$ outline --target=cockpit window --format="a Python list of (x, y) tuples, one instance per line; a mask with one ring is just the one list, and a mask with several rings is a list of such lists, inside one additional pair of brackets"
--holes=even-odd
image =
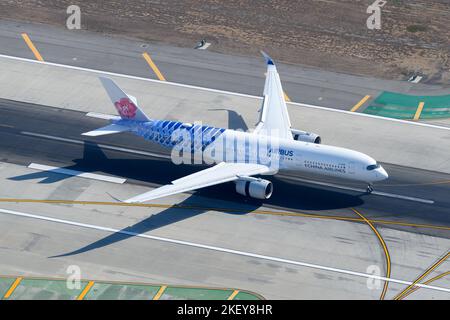
[(380, 167), (381, 166), (377, 163), (372, 165), (367, 166), (366, 170), (367, 169), (369, 171), (371, 171), (376, 169)]

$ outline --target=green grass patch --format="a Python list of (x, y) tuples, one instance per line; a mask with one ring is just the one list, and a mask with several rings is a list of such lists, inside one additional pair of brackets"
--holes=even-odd
[[(8, 299), (15, 300), (74, 300), (79, 296), (88, 283), (88, 281), (81, 281), (79, 289), (68, 289), (66, 280), (58, 279), (42, 279), (32, 278), (30, 279), (23, 279)], [(161, 287), (157, 285), (118, 283), (95, 282), (84, 298), (84, 300), (152, 300)], [(226, 300), (235, 291), (231, 289), (214, 289), (191, 287), (168, 287), (160, 298), (162, 300)], [(0, 277), (0, 297), (3, 297), (15, 280), (15, 278), (5, 277)], [(236, 300), (260, 300), (261, 296), (244, 291), (239, 293), (233, 298)]]
[(9, 299), (14, 300), (72, 300), (76, 298), (81, 292), (87, 283), (82, 281), (80, 289), (71, 289), (67, 288), (66, 280), (52, 280), (30, 279), (23, 279), (12, 294)]
[(246, 292), (239, 292), (234, 298), (234, 300), (259, 300), (261, 299), (257, 296), (253, 294)]
[(159, 286), (143, 285), (119, 284), (99, 283), (95, 283), (87, 294), (84, 299), (87, 300), (151, 300), (158, 291), (160, 287)]
[(0, 299), (4, 296), (15, 280), (15, 278), (0, 278)]
[(401, 119), (413, 119), (420, 102), (425, 102), (424, 107), (420, 119), (450, 118), (450, 95), (434, 96), (419, 96), (409, 95), (392, 92), (383, 92), (365, 109), (363, 113), (386, 117)]
[(233, 290), (208, 289), (197, 288), (168, 287), (164, 292), (160, 299), (161, 300), (226, 300), (233, 292)]

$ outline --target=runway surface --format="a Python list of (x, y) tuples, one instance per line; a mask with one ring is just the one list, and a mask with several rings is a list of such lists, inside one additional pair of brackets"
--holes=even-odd
[[(90, 111), (104, 111), (101, 97), (86, 101), (76, 96), (84, 86), (89, 86), (94, 75), (71, 71), (80, 85), (77, 91), (66, 92), (63, 85), (37, 90), (37, 83), (49, 74), (48, 81), (57, 81), (71, 70), (41, 69), (35, 66), (35, 76), (26, 77), (26, 87), (15, 86), (5, 94), (35, 102), (43, 98), (51, 106), (0, 99), (0, 204), (0, 273), (12, 275), (65, 276), (67, 267), (74, 264), (82, 267), (83, 277), (110, 280), (195, 285), (248, 289), (269, 298), (308, 298), (393, 299), (411, 282), (425, 274), (432, 280), (450, 267), (446, 259), (450, 246), (450, 175), (387, 163), (383, 163), (390, 176), (389, 180), (376, 184), (376, 194), (364, 194), (365, 185), (336, 181), (309, 181), (316, 177), (284, 176), (270, 178), (274, 183), (274, 196), (263, 203), (236, 194), (232, 183), (161, 199), (144, 206), (122, 207), (111, 197), (128, 198), (198, 170), (202, 166), (175, 166), (167, 157), (167, 150), (126, 133), (117, 135), (86, 139), (81, 133), (105, 125), (106, 121), (86, 117), (83, 109), (96, 107)], [(264, 79), (264, 64), (258, 59), (228, 56), (209, 52), (151, 44), (83, 32), (73, 32), (41, 25), (0, 21), (0, 54), (35, 58), (20, 36), (21, 32), (28, 32), (46, 61), (151, 78), (157, 78), (141, 54), (148, 51), (168, 81), (256, 95), (260, 96)], [(279, 68), (287, 94), (294, 101), (348, 110), (366, 95), (374, 96), (384, 89), (413, 94), (445, 92), (443, 88), (352, 76), (279, 63)], [(194, 117), (211, 101), (221, 104), (237, 104), (236, 111), (227, 109), (228, 120), (213, 112), (208, 114), (209, 119), (233, 129), (252, 124), (257, 101), (225, 95), (209, 96), (206, 91), (175, 99), (172, 94), (175, 89), (139, 82), (141, 96), (150, 89), (163, 96), (165, 109), (152, 109), (152, 115), (175, 117), (184, 109), (183, 116)], [(125, 185), (64, 175), (26, 168), (32, 163), (125, 178)], [(400, 137), (392, 143), (419, 157), (422, 165), (427, 165), (422, 151), (437, 168), (443, 152), (434, 157), (430, 149), (420, 151), (425, 136), (420, 134), (421, 142), (408, 144)], [(429, 283), (442, 289), (421, 289), (407, 298), (448, 299), (449, 279), (443, 277)], [(359, 133), (359, 147), (364, 141), (361, 130), (347, 118), (338, 131), (342, 137), (325, 136), (344, 140), (351, 130)], [(10, 79), (32, 71), (32, 65), (24, 63), (10, 63), (7, 70)], [(380, 277), (388, 276), (394, 280), (374, 287), (366, 276), (375, 265)], [(423, 128), (436, 140), (445, 143), (445, 131)], [(394, 136), (399, 127), (392, 124), (386, 136)], [(292, 108), (293, 120), (302, 120), (298, 109)], [(189, 98), (199, 106), (186, 108)], [(371, 147), (376, 151), (384, 148), (373, 143)], [(154, 99), (155, 92), (150, 92), (146, 99)]]
[[(224, 256), (220, 252), (199, 253), (199, 249), (179, 249), (190, 253), (169, 271), (167, 263), (180, 254), (173, 246), (168, 253), (165, 245), (143, 243), (136, 235), (160, 235), (202, 243), (211, 241), (220, 247), (233, 248), (299, 260), (364, 272), (368, 265), (378, 265), (383, 271), (383, 252), (367, 225), (363, 221), (351, 222), (357, 216), (350, 209), (354, 208), (368, 219), (388, 221), (377, 225), (391, 250), (393, 277), (410, 280), (448, 249), (450, 221), (447, 213), (450, 208), (448, 175), (384, 164), (391, 176), (387, 183), (375, 187), (381, 192), (433, 200), (432, 204), (373, 195), (369, 196), (357, 192), (278, 178), (274, 178), (275, 195), (265, 204), (236, 195), (232, 183), (200, 190), (191, 196), (170, 197), (156, 203), (169, 204), (168, 209), (148, 208), (118, 208), (75, 204), (86, 193), (95, 201), (115, 202), (107, 192), (125, 198), (200, 169), (193, 166), (177, 166), (162, 157), (167, 151), (128, 134), (99, 138), (83, 144), (64, 141), (60, 139), (83, 140), (79, 133), (104, 125), (104, 121), (87, 117), (84, 113), (10, 101), (1, 100), (0, 147), (3, 162), (27, 166), (32, 162), (127, 178), (125, 187), (93, 187), (91, 180), (38, 171), (11, 169), (2, 170), (8, 188), (2, 191), (2, 198), (76, 200), (73, 204), (20, 203), (2, 202), (3, 209), (74, 221), (82, 221), (103, 227), (129, 230), (132, 234), (113, 233), (105, 236), (101, 230), (79, 230), (59, 224), (53, 228), (50, 222), (30, 220), (19, 216), (0, 215), (6, 236), (20, 237), (7, 252), (26, 243), (25, 248), (10, 254), (0, 250), (0, 255), (5, 254), (2, 272), (11, 273), (20, 269), (32, 274), (48, 275), (61, 274), (68, 263), (82, 264), (89, 276), (100, 278), (153, 280), (241, 288), (251, 290), (270, 298), (336, 298), (339, 291), (347, 298), (378, 298), (379, 290), (366, 289), (365, 281), (344, 274), (337, 278), (327, 271), (307, 271), (303, 268), (283, 266), (283, 262), (267, 262), (267, 267), (261, 267), (259, 260)], [(232, 264), (239, 266), (239, 277), (228, 275), (218, 277), (217, 269), (230, 270)], [(99, 147), (98, 145), (155, 153), (153, 157)], [(446, 298), (446, 294), (422, 288), (424, 297)], [(387, 297), (392, 297), (405, 286), (391, 282)], [(306, 215), (343, 218), (342, 222), (320, 218), (304, 220)], [(140, 257), (140, 250), (153, 253), (148, 258)], [(174, 202), (187, 209), (169, 209)], [(29, 231), (31, 239), (19, 241)], [(158, 264), (148, 261), (151, 257), (158, 260)], [(345, 185), (352, 188), (362, 188), (357, 185)], [(200, 260), (187, 258), (192, 254)], [(67, 236), (71, 241), (59, 241)], [(16, 189), (25, 184), (20, 193)], [(20, 261), (27, 261), (28, 268)]]
[[(28, 166), (31, 161), (51, 165), (62, 166), (76, 170), (94, 172), (103, 172), (113, 175), (127, 178), (129, 182), (152, 186), (164, 184), (190, 173), (200, 170), (200, 166), (178, 166), (171, 163), (170, 159), (162, 159), (158, 157), (148, 157), (112, 150), (102, 150), (96, 143), (136, 150), (169, 156), (169, 152), (161, 147), (129, 134), (123, 134), (105, 137), (85, 139), (80, 133), (105, 125), (105, 121), (86, 117), (84, 113), (4, 100), (0, 100), (2, 119), (0, 130), (4, 138), (0, 143), (2, 154), (1, 160)], [(275, 179), (275, 192), (272, 198), (264, 204), (275, 208), (291, 210), (329, 210), (352, 207), (361, 207), (370, 212), (372, 217), (379, 217), (404, 220), (414, 223), (429, 223), (450, 226), (450, 197), (450, 175), (387, 164), (383, 164), (391, 176), (388, 181), (374, 184), (377, 192), (414, 198), (411, 200), (398, 199), (387, 196), (367, 195), (352, 191), (304, 182), (312, 178), (301, 176), (285, 176)], [(233, 192), (234, 183), (228, 185), (218, 186), (196, 192), (205, 196), (233, 201), (242, 201), (241, 197)], [(365, 185), (339, 181), (321, 181), (341, 186), (365, 190)], [(55, 140), (44, 136), (73, 139), (94, 142), (82, 145)], [(442, 232), (442, 236), (446, 237), (450, 236), (449, 232)], [(424, 203), (419, 200), (431, 200), (432, 204)]]
[[(264, 82), (265, 65), (262, 58), (231, 56), (208, 51), (166, 46), (161, 44), (143, 43), (135, 40), (112, 37), (81, 30), (71, 31), (50, 26), (20, 22), (13, 22), (2, 20), (0, 24), (0, 54), (35, 59), (34, 55), (26, 45), (20, 35), (23, 31), (28, 34), (45, 61), (157, 79), (158, 78), (141, 55), (147, 51), (167, 81), (261, 96)], [(411, 83), (403, 81), (393, 81), (331, 72), (313, 68), (277, 63), (285, 91), (292, 101), (345, 110), (349, 110), (366, 95), (376, 97), (381, 91), (386, 90), (412, 94), (448, 94), (448, 88)]]

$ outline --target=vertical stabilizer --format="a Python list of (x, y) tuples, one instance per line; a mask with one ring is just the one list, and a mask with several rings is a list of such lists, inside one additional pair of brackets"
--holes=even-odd
[(118, 85), (112, 80), (104, 77), (99, 78), (108, 94), (117, 111), (122, 119), (130, 120), (143, 121), (148, 121), (150, 120), (145, 114), (139, 107), (136, 98), (130, 95), (128, 95), (120, 89)]

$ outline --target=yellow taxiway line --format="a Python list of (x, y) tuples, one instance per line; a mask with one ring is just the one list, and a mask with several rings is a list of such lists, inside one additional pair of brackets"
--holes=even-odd
[(166, 81), (165, 77), (162, 74), (147, 52), (144, 52), (142, 55), (143, 57), (154, 72), (158, 78), (158, 79), (162, 81)]
[(28, 46), (31, 51), (32, 51), (35, 56), (37, 60), (42, 61), (44, 61), (41, 55), (34, 45), (30, 38), (29, 37), (26, 33), (22, 33), (21, 35), (25, 42)]
[(450, 250), (446, 255), (441, 258), (430, 267), (420, 276), (410, 285), (401, 292), (394, 297), (394, 300), (398, 300), (403, 298), (407, 292), (413, 288), (413, 287), (427, 276), (435, 269), (445, 261), (450, 255)]
[(356, 112), (368, 99), (370, 99), (371, 96), (369, 95), (367, 95), (363, 98), (355, 105), (353, 107), (350, 111), (352, 112)]
[(77, 300), (83, 300), (84, 298), (90, 290), (94, 284), (94, 281), (89, 281), (87, 285), (85, 287), (81, 293), (76, 299)]
[[(122, 206), (128, 207), (161, 208), (167, 209), (169, 208), (189, 210), (200, 210), (237, 213), (244, 211), (242, 209), (238, 209), (214, 207), (206, 207), (186, 205), (175, 205), (157, 204), (135, 203), (112, 202), (69, 200), (52, 200), (30, 199), (0, 198), (0, 202), (9, 203), (33, 203), (56, 204), (67, 204), (90, 205)], [(312, 218), (344, 221), (359, 222), (364, 222), (364, 219), (329, 215), (312, 214), (281, 211), (259, 210), (255, 210), (250, 212), (254, 214), (259, 214), (283, 216), (303, 217)], [(444, 226), (424, 224), (411, 223), (400, 221), (393, 221), (373, 219), (369, 219), (370, 222), (376, 224), (397, 225), (401, 226), (416, 227), (429, 229), (446, 230), (450, 231), (450, 227)]]
[(23, 278), (21, 277), (17, 277), (11, 286), (6, 293), (3, 298), (6, 299), (8, 299), (12, 294), (17, 287), (19, 285)]
[(420, 102), (416, 111), (415, 115), (413, 119), (415, 121), (419, 120), (421, 114), (423, 110), (424, 104), (424, 102)]
[(226, 299), (228, 300), (233, 300), (239, 292), (239, 290), (234, 290), (232, 294)]
[[(427, 285), (448, 275), (450, 275), (450, 271), (449, 271), (442, 273), (424, 282), (423, 284)], [(405, 298), (406, 297), (421, 288), (419, 287), (415, 287), (410, 290), (410, 291), (406, 293), (400, 298), (399, 298), (400, 300)]]
[[(366, 222), (374, 232), (378, 239), (383, 249), (385, 255), (386, 261), (386, 278), (390, 278), (391, 272), (391, 261), (389, 252), (386, 244), (384, 240), (381, 235), (371, 222), (367, 219), (357, 210), (352, 208), (352, 210)], [(380, 296), (380, 300), (384, 300), (388, 287), (388, 281), (385, 281), (384, 286), (382, 292)]]
[(153, 298), (153, 300), (159, 300), (163, 294), (164, 292), (167, 288), (168, 287), (164, 285), (163, 287), (162, 285), (156, 294)]

